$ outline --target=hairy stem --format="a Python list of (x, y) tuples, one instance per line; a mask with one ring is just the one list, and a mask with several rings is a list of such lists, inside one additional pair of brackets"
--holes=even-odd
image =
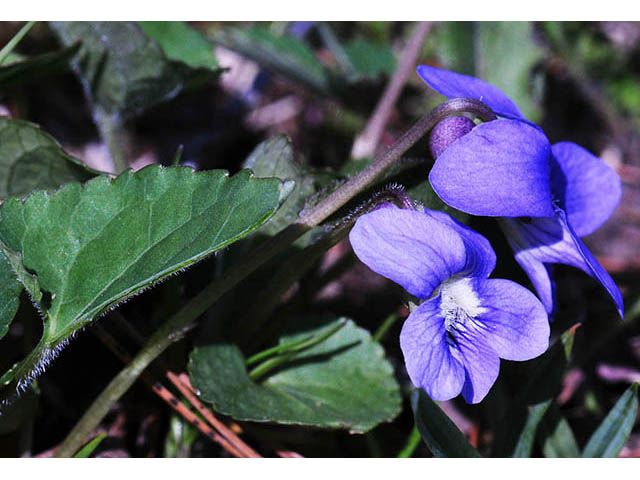
[(452, 99), (440, 105), (423, 117), (367, 167), (347, 181), (317, 205), (300, 214), (298, 220), (248, 254), (245, 260), (210, 284), (163, 324), (149, 339), (137, 355), (109, 384), (96, 399), (55, 452), (55, 457), (70, 457), (83, 445), (85, 440), (103, 419), (111, 408), (130, 387), (149, 364), (192, 327), (197, 318), (226, 293), (267, 261), (283, 251), (305, 232), (321, 223), (369, 185), (444, 117), (461, 112), (470, 112), (485, 120), (492, 120), (496, 117), (491, 110), (479, 101), (468, 99)]

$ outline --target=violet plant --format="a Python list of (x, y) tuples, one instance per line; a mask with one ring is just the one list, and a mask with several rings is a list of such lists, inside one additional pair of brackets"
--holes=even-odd
[[(27, 440), (46, 431), (37, 448), (59, 457), (94, 455), (109, 442), (110, 422), (113, 411), (130, 423), (160, 424), (164, 455), (263, 456), (361, 455), (364, 444), (371, 456), (549, 456), (563, 448), (563, 456), (610, 456), (619, 454), (631, 435), (637, 413), (637, 385), (627, 389), (612, 407), (589, 413), (594, 433), (578, 442), (557, 397), (576, 350), (591, 362), (600, 348), (575, 325), (583, 316), (567, 315), (555, 298), (553, 266), (561, 263), (581, 269), (602, 284), (622, 318), (623, 298), (615, 282), (581, 241), (605, 223), (621, 200), (619, 175), (584, 148), (570, 142), (551, 143), (502, 90), (478, 78), (424, 65), (417, 68), (421, 79), (448, 99), (427, 110), (428, 89), (403, 88), (425, 55), (426, 36), (466, 25), (408, 24), (410, 38), (380, 23), (392, 41), (385, 43), (357, 24), (354, 38), (326, 22), (227, 24), (212, 22), (52, 22), (38, 25), (46, 53), (12, 52), (37, 22), (28, 22), (0, 52), (0, 152), (0, 443), (27, 457), (35, 453)], [(47, 69), (53, 99), (75, 91), (73, 102), (108, 155), (90, 169), (91, 150), (73, 150), (63, 127), (58, 140), (32, 122), (27, 84)], [(499, 42), (486, 42), (479, 50), (512, 44), (511, 36), (529, 35), (530, 23), (475, 25), (478, 40), (499, 31)], [(511, 251), (492, 241), (502, 231), (531, 284), (514, 282)], [(338, 169), (326, 152), (342, 152), (345, 134), (353, 149)], [(134, 391), (123, 397), (141, 379), (164, 404)], [(114, 355), (125, 364), (116, 375), (99, 371)], [(110, 351), (81, 351), (90, 333)], [(365, 123), (359, 121), (376, 91), (383, 93)], [(630, 327), (616, 324), (604, 336), (608, 342)], [(627, 309), (626, 318), (640, 318), (637, 302)], [(494, 67), (513, 62), (494, 51)], [(452, 422), (468, 415), (471, 430)], [(389, 289), (383, 276), (403, 288)], [(66, 68), (74, 75), (54, 76)], [(407, 436), (402, 449), (395, 440)]]

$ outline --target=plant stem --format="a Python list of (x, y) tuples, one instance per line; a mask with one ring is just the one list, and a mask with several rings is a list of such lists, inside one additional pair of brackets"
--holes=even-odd
[(27, 34), (35, 24), (35, 21), (29, 21), (18, 31), (0, 51), (0, 65), (2, 65), (8, 56), (18, 44)]
[(99, 424), (111, 408), (130, 387), (149, 364), (192, 327), (196, 319), (221, 297), (267, 261), (283, 251), (305, 232), (321, 223), (369, 185), (444, 117), (461, 112), (473, 112), (484, 120), (492, 120), (496, 117), (491, 110), (479, 101), (470, 99), (452, 99), (440, 105), (423, 117), (367, 167), (346, 182), (317, 205), (300, 214), (298, 220), (248, 254), (246, 260), (211, 283), (156, 330), (137, 355), (107, 386), (95, 400), (54, 453), (55, 457), (71, 457), (84, 443), (86, 438)]
[(306, 212), (301, 213), (299, 220), (295, 225), (306, 225), (309, 229), (317, 225), (345, 204), (356, 195), (361, 192), (375, 180), (378, 176), (392, 165), (395, 161), (428, 132), (444, 117), (463, 112), (473, 112), (485, 121), (490, 121), (496, 118), (494, 113), (482, 103), (476, 100), (463, 98), (455, 98), (442, 103), (418, 121), (385, 151), (376, 157), (374, 161), (364, 169), (352, 177), (339, 188), (313, 208)]
[(421, 436), (415, 424), (406, 443), (402, 450), (398, 453), (397, 458), (408, 458), (412, 457), (421, 440)]
[(387, 317), (377, 330), (373, 336), (373, 339), (378, 342), (382, 340), (387, 332), (394, 323), (399, 319), (399, 315), (395, 312), (393, 312)]
[(126, 149), (124, 143), (126, 140), (121, 118), (115, 114), (98, 113), (96, 116), (96, 122), (101, 138), (105, 142), (113, 163), (113, 173), (118, 174), (130, 167), (125, 153)]
[(300, 353), (324, 341), (346, 325), (346, 320), (342, 320), (324, 332), (305, 338), (303, 342), (289, 349), (289, 351), (266, 360), (257, 366), (248, 373), (251, 380), (255, 381), (270, 371), (287, 362), (291, 359), (296, 357)]

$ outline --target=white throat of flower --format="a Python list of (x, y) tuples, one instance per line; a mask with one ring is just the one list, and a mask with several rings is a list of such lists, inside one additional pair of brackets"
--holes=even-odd
[(467, 277), (457, 278), (454, 277), (449, 279), (442, 284), (440, 288), (441, 301), (440, 306), (440, 312), (444, 319), (445, 328), (450, 334), (454, 330), (458, 330), (479, 315), (488, 310), (480, 305), (480, 300), (473, 288), (471, 278)]

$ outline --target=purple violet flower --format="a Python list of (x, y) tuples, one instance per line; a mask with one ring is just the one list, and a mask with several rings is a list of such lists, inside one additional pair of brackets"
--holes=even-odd
[(413, 383), (422, 388), (435, 400), (448, 400), (461, 393), (468, 403), (478, 403), (485, 397), (498, 375), (500, 358), (511, 360), (526, 360), (539, 356), (548, 348), (549, 336), (548, 317), (540, 301), (527, 289), (509, 280), (488, 278), (496, 263), (495, 254), (487, 239), (441, 212), (400, 209), (389, 203), (358, 218), (349, 236), (354, 252), (369, 268), (401, 285), (412, 295), (424, 300), (407, 318), (401, 332), (400, 343), (408, 373)]
[(610, 167), (581, 147), (571, 142), (562, 142), (551, 146), (540, 128), (525, 118), (511, 99), (496, 87), (476, 78), (424, 65), (416, 69), (421, 78), (433, 89), (448, 98), (464, 97), (478, 99), (494, 110), (499, 119), (481, 124), (453, 142), (439, 155), (429, 176), (432, 187), (444, 202), (459, 210), (475, 215), (503, 217), (499, 221), (515, 254), (515, 258), (529, 277), (548, 313), (553, 311), (553, 287), (549, 270), (550, 264), (559, 263), (578, 268), (599, 281), (614, 301), (619, 315), (623, 317), (623, 300), (619, 288), (579, 238), (592, 233), (610, 217), (621, 198), (620, 178)]

